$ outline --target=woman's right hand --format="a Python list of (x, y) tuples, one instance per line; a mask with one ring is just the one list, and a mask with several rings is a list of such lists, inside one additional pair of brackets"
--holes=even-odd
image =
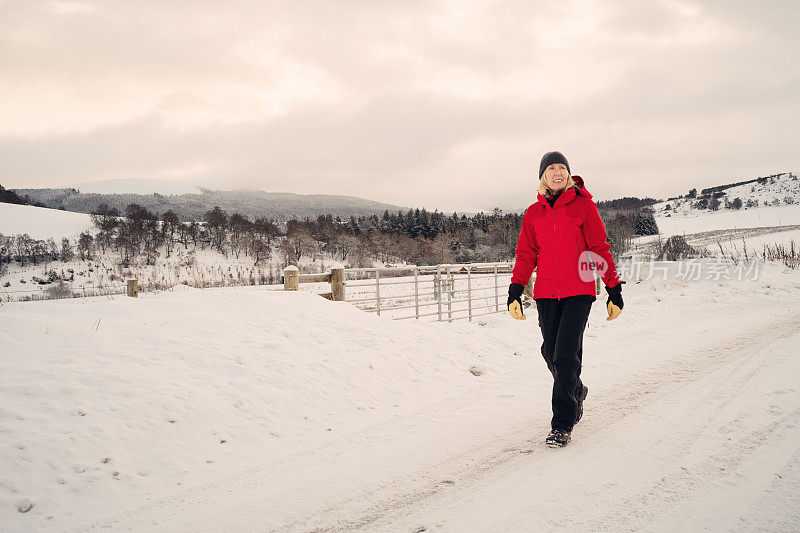
[(526, 318), (523, 312), (521, 297), (524, 291), (524, 285), (517, 283), (511, 283), (509, 287), (508, 295), (508, 303), (507, 303), (509, 312), (513, 318), (520, 320), (525, 320)]
[(608, 316), (607, 321), (613, 320), (620, 315), (624, 306), (623, 298), (621, 294), (622, 290), (622, 285), (626, 282), (621, 281), (613, 287), (606, 286), (605, 289), (609, 296), (607, 303)]

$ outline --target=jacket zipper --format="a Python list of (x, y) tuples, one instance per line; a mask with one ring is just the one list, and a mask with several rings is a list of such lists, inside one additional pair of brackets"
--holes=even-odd
[(556, 298), (560, 299), (559, 285), (558, 280), (558, 265), (557, 254), (558, 248), (556, 234), (556, 218), (555, 209), (553, 207), (553, 225), (554, 247), (555, 262), (556, 270), (555, 274), (556, 288)]

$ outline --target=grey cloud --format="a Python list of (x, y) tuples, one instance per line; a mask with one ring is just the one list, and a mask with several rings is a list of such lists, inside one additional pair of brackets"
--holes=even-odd
[[(797, 49), (798, 2), (702, 2), (696, 19), (687, 19), (661, 1), (596, 4), (606, 9), (597, 34), (575, 38), (576, 55), (566, 55), (559, 67), (569, 78), (596, 80), (564, 103), (556, 86), (546, 98), (528, 97), (525, 85), (504, 87), (518, 77), (530, 79), (532, 93), (548, 83), (548, 73), (538, 68), (549, 59), (531, 25), (545, 17), (556, 22), (565, 8), (563, 2), (496, 2), (462, 15), (449, 12), (445, 3), (420, 2), (237, 2), (223, 10), (214, 2), (95, 3), (96, 11), (60, 17), (47, 13), (45, 3), (24, 3), (0, 18), (0, 59), (6, 67), (0, 83), (47, 84), (55, 91), (71, 91), (80, 99), (82, 90), (119, 91), (119, 99), (146, 94), (157, 102), (144, 117), (78, 134), (48, 134), (26, 139), (0, 136), (1, 183), (16, 186), (54, 185), (110, 177), (161, 177), (169, 168), (205, 164), (192, 178), (204, 184), (363, 195), (390, 202), (412, 204), (415, 197), (429, 206), (526, 206), (535, 196), (531, 174), (544, 150), (562, 148), (587, 177), (587, 186), (601, 198), (635, 194), (667, 197), (709, 180), (798, 168), (792, 138), (800, 136), (800, 68), (786, 51)], [(237, 124), (211, 123), (179, 129), (167, 126), (162, 115), (182, 105), (202, 109), (208, 97), (194, 90), (228, 83), (265, 91), (282, 75), (242, 52), (256, 50), (317, 71), (335, 82), (342, 94), (330, 101), (296, 101), (284, 114)], [(498, 91), (469, 98), (434, 91), (426, 86), (430, 77), (449, 72), (466, 73)], [(725, 39), (663, 45), (668, 38), (705, 21), (727, 30)], [(249, 105), (228, 94), (226, 104)]]

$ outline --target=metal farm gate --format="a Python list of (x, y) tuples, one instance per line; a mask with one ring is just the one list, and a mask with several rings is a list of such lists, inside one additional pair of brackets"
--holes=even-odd
[(471, 320), (477, 317), (506, 311), (506, 292), (513, 266), (511, 262), (494, 263), (448, 264), (430, 266), (417, 266), (374, 268), (345, 268), (346, 301), (366, 311), (388, 316), (396, 320), (435, 317), (437, 321)]

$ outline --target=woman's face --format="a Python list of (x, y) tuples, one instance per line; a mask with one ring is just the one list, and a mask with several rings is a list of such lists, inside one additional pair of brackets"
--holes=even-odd
[(566, 165), (560, 163), (556, 163), (548, 166), (545, 170), (544, 174), (546, 185), (551, 191), (556, 192), (563, 190), (566, 186), (569, 175)]

